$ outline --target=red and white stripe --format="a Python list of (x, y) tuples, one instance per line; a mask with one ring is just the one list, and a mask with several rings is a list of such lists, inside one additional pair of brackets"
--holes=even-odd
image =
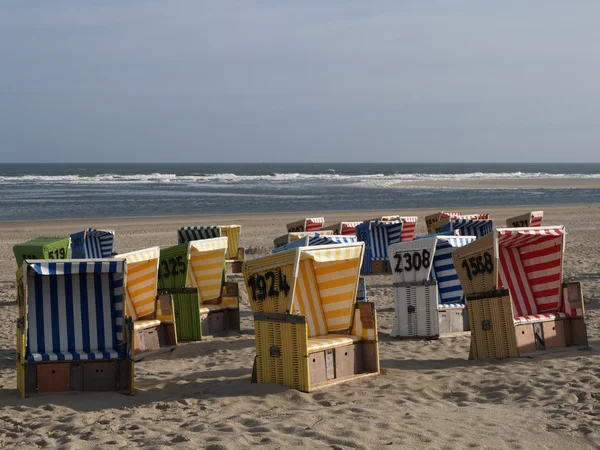
[(542, 226), (543, 215), (543, 211), (532, 211), (531, 214), (529, 226), (532, 227), (538, 227)]
[(321, 218), (306, 218), (305, 221), (305, 225), (304, 230), (307, 232), (313, 232), (321, 230), (324, 224), (325, 220), (323, 217), (319, 217)]
[(449, 217), (452, 219), (456, 218), (461, 217), (461, 213), (459, 212), (449, 212), (441, 211), (440, 213), (439, 220), (441, 220)]
[(489, 213), (481, 213), (479, 214), (461, 215), (457, 218), (473, 220), (485, 220), (489, 219)]
[(356, 234), (356, 226), (360, 225), (362, 222), (358, 221), (360, 222), (341, 222), (340, 233), (341, 235), (346, 236), (355, 236)]
[(558, 310), (561, 303), (561, 292), (563, 257), (563, 245), (565, 232), (563, 227), (529, 228), (515, 229), (497, 229), (497, 239), (500, 261), (499, 276), (502, 286), (510, 290), (515, 308), (515, 316), (524, 316)]
[(514, 323), (518, 324), (521, 323), (533, 323), (538, 322), (551, 321), (556, 319), (568, 317), (565, 313), (561, 312), (554, 312), (552, 313), (548, 313), (528, 315), (526, 316), (514, 317)]
[(416, 226), (418, 221), (418, 217), (414, 216), (410, 217), (400, 217), (401, 222), (402, 220), (402, 225), (401, 242), (408, 242), (413, 240), (415, 234)]

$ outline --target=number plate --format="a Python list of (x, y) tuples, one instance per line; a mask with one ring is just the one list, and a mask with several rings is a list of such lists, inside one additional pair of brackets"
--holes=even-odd
[(263, 271), (258, 271), (247, 275), (245, 279), (249, 300), (251, 304), (253, 312), (262, 312), (283, 313), (287, 312), (292, 290), (292, 279), (293, 265), (282, 266)]

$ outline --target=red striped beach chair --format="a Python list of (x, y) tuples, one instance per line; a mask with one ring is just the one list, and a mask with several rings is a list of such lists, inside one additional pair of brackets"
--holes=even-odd
[(373, 303), (366, 301), (356, 302), (360, 270), (364, 248), (362, 243), (296, 248), (243, 263), (243, 271), (251, 308), (254, 314), (256, 348), (253, 381), (260, 383), (274, 383), (307, 392), (325, 386), (360, 377), (379, 373), (376, 314)]
[(518, 216), (512, 217), (507, 219), (506, 223), (507, 227), (538, 227), (542, 226), (543, 215), (543, 211), (533, 211)]
[(133, 346), (136, 361), (150, 354), (174, 349), (177, 344), (177, 339), (173, 304), (171, 296), (167, 295), (157, 296), (159, 262), (160, 258), (160, 247), (153, 247), (145, 249), (119, 255), (115, 258), (124, 258), (127, 262), (126, 312), (128, 317), (132, 317), (134, 332)]
[(584, 318), (584, 309), (580, 283), (563, 283), (563, 258), (566, 233), (563, 226), (549, 227), (500, 228), (470, 244), (454, 250), (453, 261), (467, 299), (472, 337), (472, 355), (475, 359), (509, 357), (534, 354), (538, 352), (564, 348), (570, 346), (587, 346), (587, 336)]
[(320, 232), (328, 230), (332, 231), (332, 235), (352, 236), (356, 236), (355, 235), (356, 226), (362, 223), (362, 221), (355, 222), (341, 222), (321, 228)]
[(123, 295), (126, 279), (126, 262), (122, 259), (91, 259), (87, 260), (26, 260), (17, 273), (17, 298), (18, 310), (17, 333), (17, 387), (22, 397), (49, 392), (84, 391), (116, 391), (133, 394), (134, 390), (132, 349), (131, 343), (132, 331), (131, 321), (126, 321)]
[(303, 219), (287, 224), (287, 232), (315, 232), (321, 230), (324, 224), (325, 219), (322, 217), (315, 218), (307, 218)]

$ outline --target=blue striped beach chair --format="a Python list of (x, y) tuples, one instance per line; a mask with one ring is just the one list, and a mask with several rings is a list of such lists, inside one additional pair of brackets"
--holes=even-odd
[[(315, 234), (315, 232), (290, 232), (286, 234), (274, 239), (274, 249), (278, 248), (302, 238), (304, 238), (307, 236), (311, 236)], [(318, 233), (320, 236), (327, 235), (333, 235), (333, 230), (320, 230)]]
[(115, 231), (100, 230), (89, 228), (85, 230), (71, 235), (71, 250), (73, 259), (108, 258), (110, 258), (113, 254)]
[(133, 364), (131, 348), (132, 325), (125, 317), (124, 298), (126, 263), (122, 258), (84, 261), (68, 260), (61, 261), (35, 260), (26, 260), (17, 273), (19, 319), (17, 325), (17, 386), (23, 397), (39, 393), (74, 391), (119, 391), (133, 394)]
[(476, 240), (476, 236), (449, 236), (435, 235), (422, 239), (391, 245), (389, 249), (389, 258), (393, 274), (395, 293), (395, 306), (396, 316), (391, 333), (392, 337), (435, 338), (448, 333), (468, 331), (468, 317), (465, 311), (466, 304), (460, 281), (452, 260), (452, 253), (456, 249)]
[(393, 244), (401, 242), (402, 230), (403, 225), (402, 221), (376, 221), (367, 221), (361, 224), (356, 227), (356, 235), (359, 242), (365, 242), (365, 249), (363, 262), (361, 270), (361, 275), (373, 274), (390, 273), (390, 268), (388, 262), (388, 247)]
[(282, 246), (273, 249), (272, 253), (277, 253), (294, 248), (309, 246), (311, 246), (351, 243), (357, 242), (356, 236), (346, 236), (322, 234), (319, 232), (315, 233), (305, 234), (307, 235)]
[(458, 231), (459, 234), (463, 236), (475, 236), (476, 238), (480, 238), (492, 232), (493, 230), (493, 220), (489, 219), (479, 219), (458, 218), (454, 219), (445, 219), (446, 222), (439, 228), (439, 232)]

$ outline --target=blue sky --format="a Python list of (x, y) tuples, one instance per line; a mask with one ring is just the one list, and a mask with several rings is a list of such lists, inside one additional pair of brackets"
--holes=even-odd
[(44, 1), (1, 0), (0, 11), (0, 161), (5, 162), (120, 162), (252, 162), (337, 161), (410, 162), (443, 161), (507, 162), (514, 161), (573, 162), (600, 161), (600, 58), (598, 53), (600, 2), (524, 1), (289, 1), (202, 1), (198, 0)]

